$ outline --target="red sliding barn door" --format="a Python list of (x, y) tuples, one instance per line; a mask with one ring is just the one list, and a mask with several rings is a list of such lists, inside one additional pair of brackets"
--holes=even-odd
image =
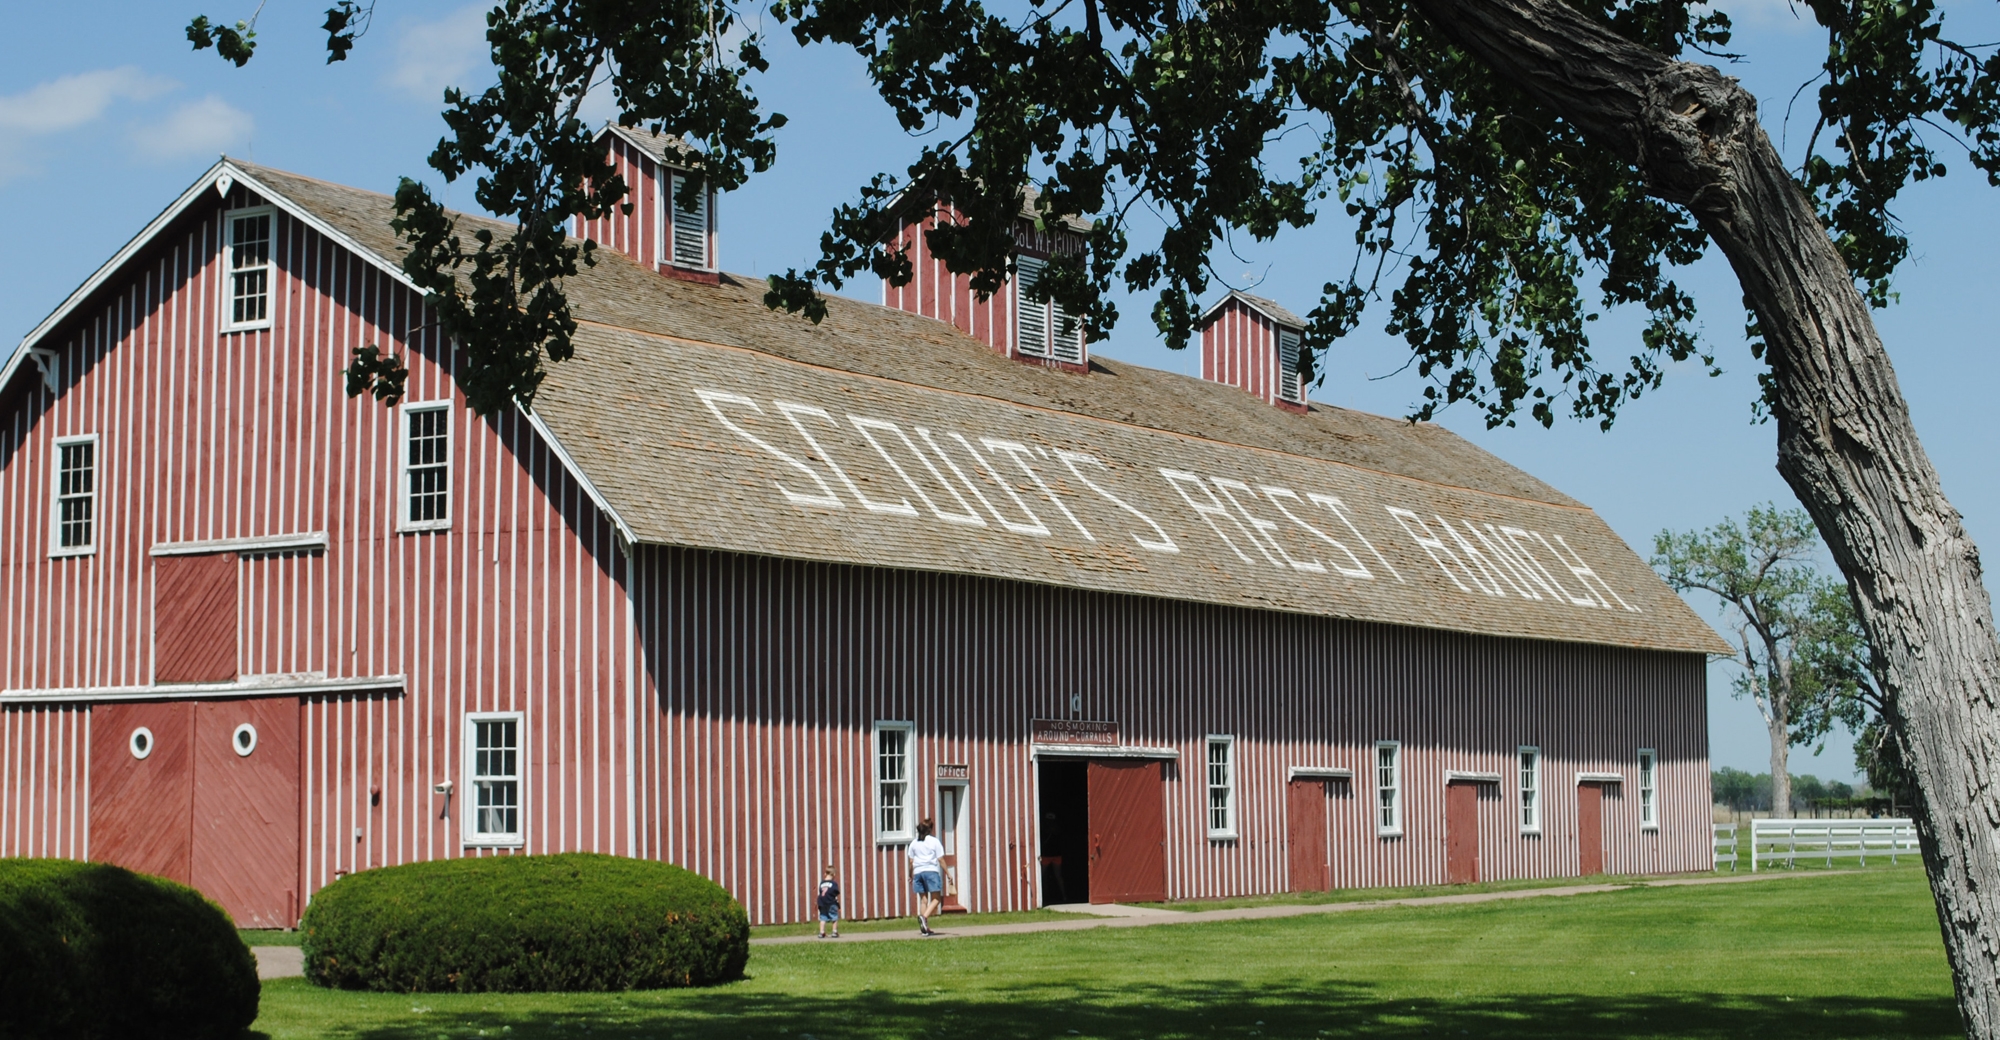
[(294, 699), (269, 698), (203, 702), (197, 706), (195, 726), (192, 867), (192, 885), (226, 908), (239, 927), (289, 927), (297, 921), (298, 823), (300, 740), (300, 703)]
[(1446, 793), (1446, 879), (1448, 884), (1468, 884), (1480, 880), (1477, 785), (1470, 782), (1459, 781), (1448, 783)]
[(156, 563), (155, 622), (155, 681), (161, 683), (232, 682), (238, 677), (237, 556), (231, 552), (222, 554), (160, 557)]
[(1287, 787), (1287, 829), (1290, 890), (1295, 892), (1326, 891), (1331, 887), (1329, 859), (1326, 782), (1318, 779), (1292, 779)]
[(1580, 874), (1586, 876), (1604, 873), (1604, 849), (1602, 823), (1602, 807), (1604, 788), (1602, 783), (1585, 781), (1578, 784), (1578, 808), (1577, 825)]
[(1164, 794), (1161, 766), (1156, 760), (1092, 759), (1088, 761), (1089, 897), (1092, 903), (1165, 901), (1166, 897), (1165, 860)]
[(104, 703), (91, 708), (89, 841), (90, 859), (186, 883), (190, 883), (190, 828), (193, 769), (194, 705), (190, 702)]

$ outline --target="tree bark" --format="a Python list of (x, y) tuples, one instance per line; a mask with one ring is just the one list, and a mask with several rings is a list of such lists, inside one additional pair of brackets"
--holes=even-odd
[(1919, 833), (1966, 1031), (1976, 1038), (2000, 1038), (2000, 710), (2000, 647), (1977, 553), (1916, 435), (1886, 352), (1844, 263), (1758, 121), (1755, 98), (1715, 68), (1673, 60), (1622, 38), (1558, 0), (1411, 0), (1433, 27), (1642, 172), (1655, 196), (1687, 207), (1728, 258), (1763, 329), (1775, 386), (1779, 470), (1811, 515), (1847, 580), (1859, 615), (1883, 667), (1885, 713), (1917, 785)]
[(1772, 784), (1772, 814), (1775, 819), (1791, 816), (1791, 787), (1788, 769), (1789, 734), (1787, 726), (1780, 722), (1767, 718), (1767, 728), (1771, 744), (1770, 753), (1770, 765)]

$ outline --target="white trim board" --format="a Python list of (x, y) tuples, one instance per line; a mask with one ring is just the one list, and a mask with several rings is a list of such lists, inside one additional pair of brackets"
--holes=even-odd
[(1287, 772), (1287, 780), (1308, 779), (1353, 779), (1353, 770), (1347, 768), (1291, 766)]
[(1032, 743), (1030, 747), (1031, 757), (1172, 759), (1177, 760), (1180, 756), (1179, 750), (1173, 747), (1068, 745)]
[(1498, 784), (1502, 782), (1502, 775), (1497, 772), (1478, 772), (1454, 770), (1445, 770), (1443, 775), (1446, 783), (1455, 782), (1489, 783)]
[(1622, 774), (1606, 772), (1577, 772), (1576, 777), (1576, 783), (1613, 783), (1622, 785), (1624, 778)]
[(173, 684), (136, 686), (106, 686), (0, 690), (0, 703), (96, 702), (101, 701), (236, 698), (404, 689), (406, 676), (397, 674), (371, 677), (275, 676), (251, 676), (234, 682)]
[(150, 555), (156, 557), (211, 554), (227, 552), (250, 553), (279, 552), (297, 550), (325, 550), (330, 542), (327, 532), (316, 531), (288, 534), (156, 543), (150, 550)]

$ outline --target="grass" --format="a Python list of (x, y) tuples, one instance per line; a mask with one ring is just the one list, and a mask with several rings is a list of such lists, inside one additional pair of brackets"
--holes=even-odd
[(299, 946), (302, 942), (302, 933), (295, 930), (271, 929), (238, 929), (238, 935), (247, 946)]
[(304, 1037), (381, 1040), (592, 1038), (618, 1040), (978, 1040), (1336, 1040), (1364, 1037), (1552, 1037), (1717, 1040), (1724, 1038), (1939, 1038), (1961, 1035), (1934, 912), (1921, 869), (1799, 875), (1755, 884), (1624, 889), (1604, 894), (1275, 919), (950, 940), (754, 947), (745, 981), (705, 990), (613, 994), (403, 995), (322, 991), (296, 979), (266, 984), (258, 1028), (276, 1040)]

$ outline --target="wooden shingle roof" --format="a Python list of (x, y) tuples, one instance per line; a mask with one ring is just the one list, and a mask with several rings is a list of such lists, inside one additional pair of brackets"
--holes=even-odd
[[(1098, 358), (1085, 376), (1010, 361), (943, 322), (836, 297), (820, 325), (764, 307), (762, 283), (726, 275), (714, 286), (663, 277), (606, 250), (596, 265), (566, 285), (579, 326), (574, 359), (553, 366), (534, 407), (540, 421), (637, 542), (942, 572), (1495, 635), (1679, 651), (1723, 653), (1729, 649), (1590, 509), (1444, 429), (1314, 404), (1307, 416), (1277, 410), (1221, 384)], [(387, 197), (237, 162), (248, 175), (391, 264), (401, 259)]]

